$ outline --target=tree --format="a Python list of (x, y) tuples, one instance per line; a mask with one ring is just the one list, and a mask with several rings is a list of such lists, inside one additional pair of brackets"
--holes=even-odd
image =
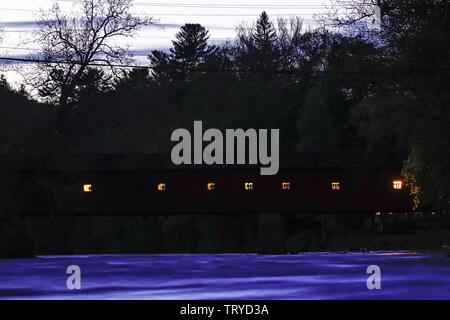
[(263, 11), (255, 24), (252, 28), (249, 28), (244, 25), (238, 27), (239, 52), (242, 64), (253, 69), (262, 70), (277, 69), (280, 58), (280, 48), (276, 28), (265, 11)]
[(329, 0), (330, 4), (326, 13), (319, 16), (319, 20), (326, 26), (330, 26), (345, 32), (357, 33), (372, 34), (372, 31), (378, 32), (385, 27), (389, 23), (388, 19), (385, 19), (386, 15), (396, 8), (396, 2), (404, 2), (404, 0), (399, 1), (385, 0)]
[[(9, 85), (3, 75), (0, 75), (0, 153), (3, 157), (7, 155), (39, 154), (41, 148), (47, 137), (46, 123), (50, 120), (48, 107), (39, 104), (31, 100), (20, 92), (13, 89)], [(26, 232), (24, 220), (16, 214), (25, 206), (23, 202), (18, 200), (14, 192), (18, 179), (19, 175), (17, 171), (17, 167), (9, 165), (5, 161), (0, 168), (0, 257), (32, 256), (32, 247)]]
[(269, 17), (265, 11), (263, 11), (256, 23), (255, 29), (252, 32), (254, 43), (255, 47), (262, 52), (270, 53), (273, 46), (271, 45), (277, 41), (277, 33), (273, 24), (270, 20)]
[(148, 89), (150, 81), (149, 80), (149, 72), (147, 68), (134, 68), (130, 71), (123, 71), (121, 76), (115, 80), (114, 87), (115, 90), (134, 91), (141, 90), (143, 91)]
[(170, 49), (174, 59), (181, 68), (183, 70), (196, 68), (199, 65), (205, 62), (208, 57), (216, 51), (216, 46), (208, 44), (209, 36), (209, 31), (199, 24), (185, 24), (176, 35), (176, 40), (172, 42), (174, 47)]
[(170, 54), (159, 50), (153, 50), (148, 58), (153, 69), (152, 73), (152, 77), (157, 83), (161, 84), (165, 82), (173, 79), (176, 73), (176, 67)]
[(216, 53), (218, 47), (208, 44), (209, 36), (209, 32), (201, 24), (185, 24), (176, 35), (176, 40), (172, 41), (173, 46), (170, 50), (170, 54), (157, 50), (153, 51), (148, 57), (154, 70), (154, 78), (158, 81), (177, 78), (183, 81), (188, 74), (202, 65), (212, 56)]
[(379, 5), (381, 12), (381, 28), (374, 31), (359, 27), (358, 23), (368, 15), (360, 8), (367, 2), (363, 0), (354, 0), (349, 3), (352, 15), (334, 20), (342, 26), (350, 26), (369, 41), (376, 44), (379, 53), (373, 56), (374, 60), (380, 67), (378, 71), (378, 81), (370, 81), (370, 89), (364, 94), (354, 115), (360, 126), (364, 129), (372, 145), (396, 144), (409, 151), (408, 160), (404, 167), (403, 174), (416, 201), (416, 207), (420, 206), (441, 209), (450, 209), (450, 188), (448, 184), (450, 177), (450, 117), (449, 92), (446, 87), (450, 80), (448, 71), (450, 67), (450, 26), (445, 22), (449, 20), (450, 5), (448, 1), (429, 0), (421, 1), (406, 0), (402, 1), (371, 1), (370, 3)]
[(57, 3), (48, 12), (41, 12), (36, 33), (36, 41), (41, 47), (43, 53), (32, 58), (46, 61), (34, 68), (30, 82), (39, 92), (41, 96), (57, 104), (62, 114), (66, 113), (68, 108), (73, 104), (77, 92), (82, 86), (81, 82), (85, 75), (94, 64), (106, 64), (114, 71), (113, 64), (118, 63), (123, 64), (131, 61), (125, 48), (117, 44), (118, 38), (131, 37), (142, 26), (152, 23), (150, 18), (135, 17), (131, 13), (132, 0), (77, 0), (82, 9), (70, 17), (61, 11)]
[(319, 87), (311, 89), (307, 95), (304, 103), (299, 112), (298, 119), (298, 123), (299, 138), (297, 144), (297, 149), (300, 151), (317, 151), (321, 152), (326, 151), (335, 151), (337, 137), (332, 124), (332, 120), (328, 108), (327, 101), (325, 101), (324, 96)]

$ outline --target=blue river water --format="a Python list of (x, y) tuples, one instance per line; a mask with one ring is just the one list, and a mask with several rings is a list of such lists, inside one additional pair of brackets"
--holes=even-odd
[[(306, 253), (278, 256), (262, 256), (250, 254), (197, 255), (193, 254), (179, 255), (88, 255), (66, 256), (41, 256), (34, 259), (22, 259), (0, 260), (0, 299), (181, 299), (193, 300), (198, 299), (450, 299), (450, 258), (438, 253), (392, 252), (372, 252), (368, 253)], [(66, 273), (69, 265), (78, 265), (81, 271), (81, 290), (68, 290), (66, 284), (67, 278), (71, 275)], [(368, 290), (367, 285), (368, 274), (366, 269), (371, 265), (378, 265), (381, 271), (381, 290)]]

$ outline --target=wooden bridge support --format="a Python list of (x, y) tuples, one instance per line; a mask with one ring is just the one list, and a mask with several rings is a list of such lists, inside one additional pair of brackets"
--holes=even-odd
[(281, 213), (259, 213), (258, 230), (258, 254), (287, 254), (286, 239), (286, 229), (284, 217)]

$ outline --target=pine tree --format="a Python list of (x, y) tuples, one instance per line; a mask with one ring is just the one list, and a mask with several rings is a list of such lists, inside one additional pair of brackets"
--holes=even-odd
[(157, 82), (161, 84), (167, 81), (169, 81), (175, 77), (176, 70), (173, 59), (170, 54), (159, 50), (153, 50), (148, 57), (150, 61), (150, 66), (153, 67), (152, 74), (152, 78)]
[(265, 70), (272, 69), (277, 69), (280, 58), (280, 50), (277, 32), (274, 24), (270, 21), (269, 17), (265, 11), (263, 11), (252, 30), (248, 34), (244, 29), (240, 32), (239, 37), (240, 41), (243, 45), (244, 50), (241, 57), (244, 64), (253, 68)]
[(216, 51), (216, 47), (208, 44), (209, 36), (209, 31), (199, 24), (185, 24), (176, 35), (176, 40), (172, 42), (174, 47), (170, 50), (175, 60), (183, 70), (195, 68), (200, 64), (204, 62), (207, 57)]
[(270, 54), (275, 46), (277, 39), (277, 33), (275, 28), (273, 24), (270, 20), (268, 15), (264, 10), (257, 21), (256, 26), (252, 34), (254, 42), (255, 47), (262, 53), (266, 54)]

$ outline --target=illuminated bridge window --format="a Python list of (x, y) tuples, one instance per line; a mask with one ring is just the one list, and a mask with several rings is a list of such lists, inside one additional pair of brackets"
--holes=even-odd
[(403, 185), (403, 181), (401, 180), (394, 180), (393, 183), (393, 189), (398, 190), (402, 189)]
[(92, 184), (84, 184), (83, 187), (83, 192), (87, 193), (91, 193), (93, 190)]
[(254, 186), (252, 182), (245, 182), (244, 185), (245, 190), (249, 191), (253, 190)]
[(282, 189), (285, 190), (290, 190), (291, 186), (290, 182), (282, 182)]
[(157, 190), (160, 191), (166, 191), (166, 184), (164, 183), (159, 183), (157, 187)]
[(341, 189), (341, 187), (340, 182), (332, 182), (331, 184), (331, 188), (333, 191), (337, 191)]
[(214, 191), (216, 188), (216, 184), (211, 182), (207, 184), (207, 189), (210, 191)]

